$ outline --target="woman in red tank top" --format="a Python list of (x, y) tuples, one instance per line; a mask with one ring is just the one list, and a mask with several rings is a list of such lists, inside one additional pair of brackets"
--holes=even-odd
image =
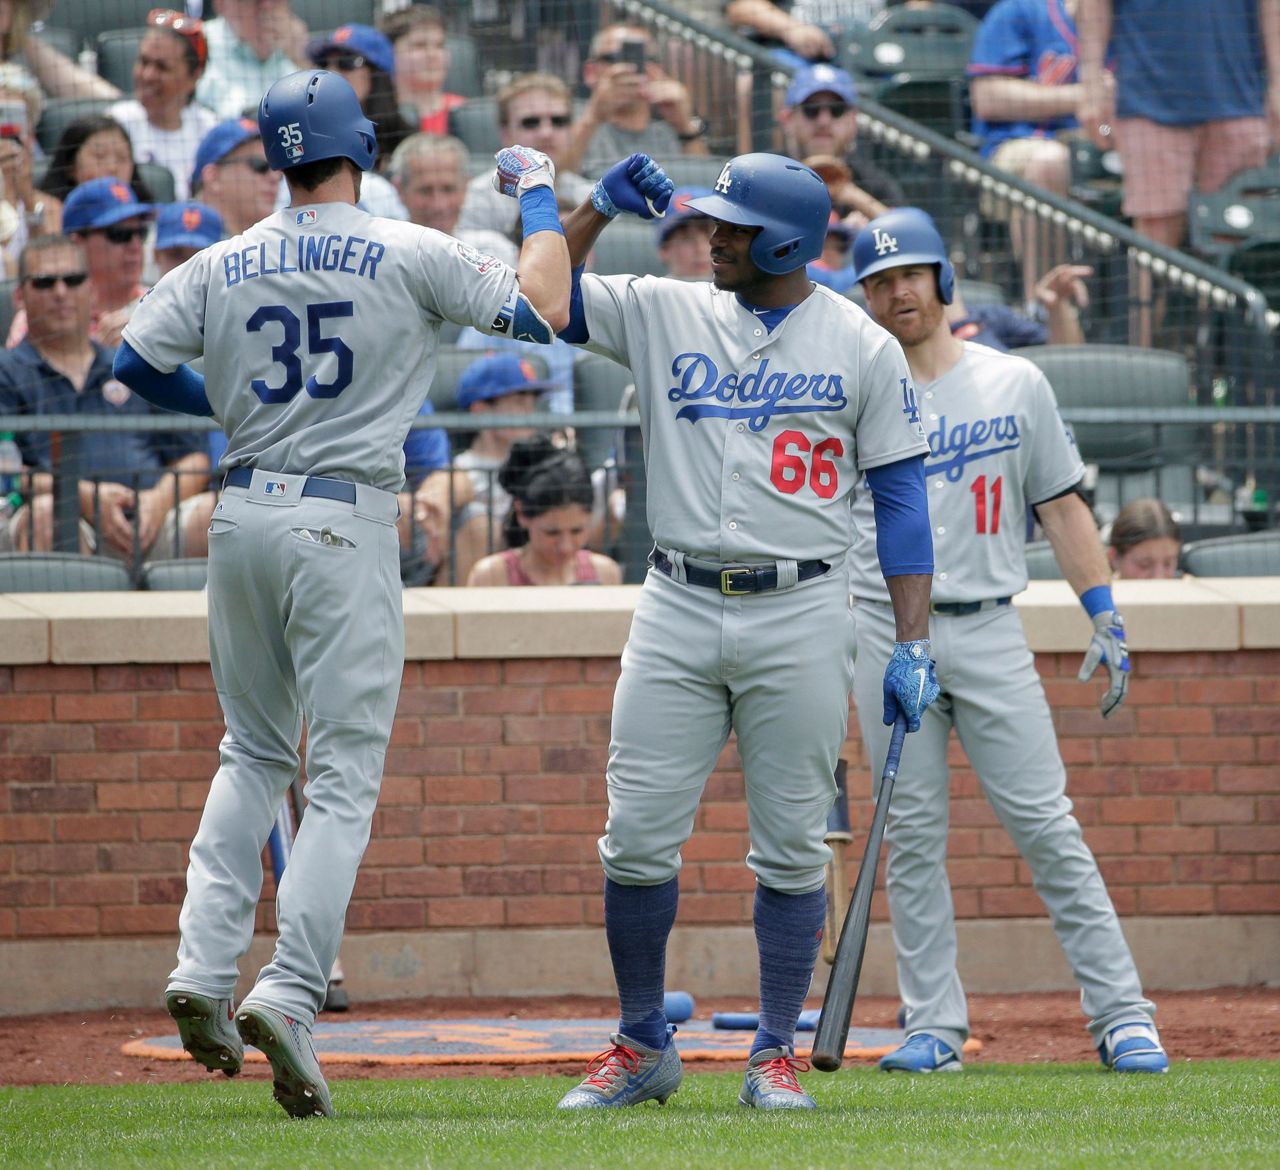
[(506, 586), (601, 584), (620, 584), (622, 572), (615, 560), (585, 548), (591, 517), (593, 493), (589, 472), (576, 452), (556, 448), (544, 435), (516, 441), (497, 478), (514, 500), (503, 527), (509, 548), (478, 560), (468, 578), (467, 585)]

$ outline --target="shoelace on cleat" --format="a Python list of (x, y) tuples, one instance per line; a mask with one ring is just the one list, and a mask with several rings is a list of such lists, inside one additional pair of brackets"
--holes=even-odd
[(633, 1074), (638, 1071), (641, 1059), (638, 1053), (628, 1047), (619, 1044), (596, 1055), (589, 1063), (586, 1070), (588, 1075), (583, 1084), (604, 1090), (610, 1089), (613, 1081), (623, 1074)]
[(810, 1067), (809, 1062), (797, 1058), (784, 1056), (775, 1058), (757, 1067), (763, 1081), (767, 1084), (768, 1088), (796, 1092), (804, 1092), (795, 1075), (799, 1071), (807, 1071)]

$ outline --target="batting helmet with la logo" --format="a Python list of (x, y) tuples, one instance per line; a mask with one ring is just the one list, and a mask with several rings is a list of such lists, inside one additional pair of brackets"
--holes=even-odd
[(946, 246), (931, 217), (920, 208), (900, 207), (878, 217), (861, 230), (855, 239), (853, 251), (853, 265), (857, 281), (861, 282), (871, 275), (887, 269), (917, 265), (934, 265), (937, 269), (939, 297), (944, 304), (950, 304), (954, 298), (955, 270), (947, 255)]

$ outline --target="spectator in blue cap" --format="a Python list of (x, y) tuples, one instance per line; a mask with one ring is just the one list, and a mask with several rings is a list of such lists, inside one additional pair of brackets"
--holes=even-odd
[(395, 86), (395, 54), (391, 41), (382, 33), (368, 25), (352, 23), (343, 25), (324, 37), (313, 39), (308, 46), (308, 54), (315, 65), (340, 74), (352, 85), (366, 117), (375, 124), (378, 150), (377, 169), (382, 169), (398, 144), (416, 130), (401, 114)]
[(267, 162), (257, 123), (252, 117), (238, 117), (221, 122), (205, 135), (196, 152), (191, 184), (192, 195), (216, 210), (224, 221), (225, 234), (231, 236), (239, 234), (274, 212), (281, 180)]
[(688, 205), (689, 200), (712, 195), (711, 190), (700, 188), (678, 188), (673, 195), (665, 216), (655, 221), (658, 255), (669, 276), (683, 280), (709, 280), (712, 275), (709, 240), (714, 227), (714, 221)]
[[(454, 472), (440, 471), (427, 476), (414, 494), (414, 520), (426, 530), (432, 548), (440, 548), (451, 564), (435, 578), (441, 584), (465, 584), (472, 567), (483, 556), (503, 547), (502, 524), (512, 501), (497, 479), (515, 441), (534, 432), (531, 426), (479, 429), (468, 448), (453, 459)], [(539, 358), (509, 353), (483, 355), (464, 370), (455, 388), (456, 408), (480, 418), (486, 415), (534, 415), (541, 395), (557, 388)]]
[[(901, 185), (857, 150), (856, 85), (848, 71), (826, 64), (806, 66), (797, 72), (784, 96), (784, 107), (780, 114), (788, 155), (803, 160), (815, 155), (834, 157), (850, 168), (853, 184), (876, 200), (890, 207), (904, 204), (905, 198)], [(837, 206), (842, 218), (856, 207)]]
[[(79, 185), (70, 193), (63, 207), (62, 227), (64, 234), (75, 239), (84, 250), (91, 291), (90, 337), (104, 345), (115, 346), (130, 312), (147, 289), (141, 282), (144, 254), (143, 244), (154, 212), (153, 204), (140, 202), (131, 186), (117, 179), (105, 176)], [(28, 326), (25, 309), (18, 309), (5, 344), (11, 349), (26, 337)]]
[(223, 238), (224, 226), (222, 218), (216, 210), (204, 203), (189, 201), (182, 203), (168, 204), (160, 207), (157, 214), (154, 253), (159, 277), (177, 267), (199, 251)]

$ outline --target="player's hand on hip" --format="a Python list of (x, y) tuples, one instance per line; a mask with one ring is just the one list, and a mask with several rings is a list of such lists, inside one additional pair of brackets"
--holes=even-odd
[(555, 172), (554, 164), (547, 154), (518, 144), (502, 149), (495, 154), (496, 168), (492, 181), (495, 189), (504, 195), (517, 198), (524, 192), (539, 186), (554, 188)]
[(590, 196), (592, 205), (601, 214), (614, 219), (620, 212), (628, 212), (648, 221), (664, 217), (674, 189), (673, 183), (659, 165), (645, 153), (635, 153), (609, 169), (595, 185)]
[(930, 656), (930, 643), (927, 638), (906, 642), (896, 642), (885, 671), (883, 686), (884, 705), (883, 720), (885, 725), (892, 725), (900, 712), (906, 720), (908, 733), (919, 730), (922, 713), (938, 697), (940, 690), (935, 671), (935, 665)]
[(1100, 664), (1105, 664), (1108, 671), (1110, 684), (1101, 701), (1101, 712), (1104, 718), (1110, 716), (1123, 701), (1127, 693), (1130, 665), (1123, 617), (1115, 610), (1105, 610), (1093, 616), (1094, 632), (1078, 674), (1078, 681), (1088, 681)]

